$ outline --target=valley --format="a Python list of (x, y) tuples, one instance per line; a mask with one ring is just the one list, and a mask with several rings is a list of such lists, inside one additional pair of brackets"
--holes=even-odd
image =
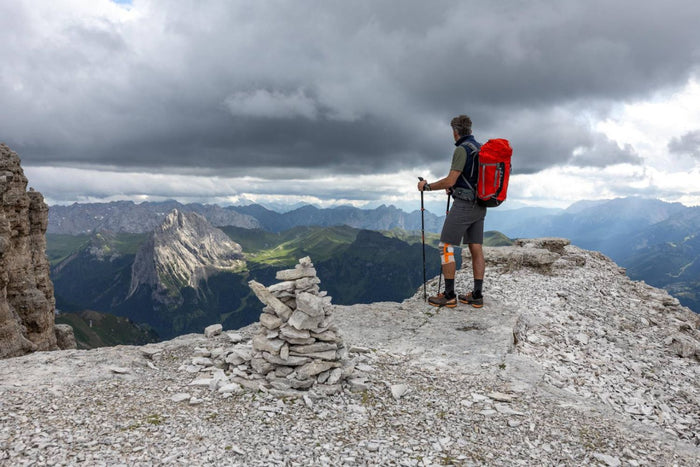
[[(369, 303), (376, 301), (400, 301), (413, 294), (422, 284), (422, 248), (419, 233), (398, 230), (378, 232), (343, 226), (321, 227), (296, 227), (280, 232), (228, 226), (217, 229), (207, 223), (207, 231), (220, 231), (218, 242), (240, 245), (240, 256), (234, 268), (213, 264), (197, 265), (197, 258), (212, 256), (205, 252), (182, 259), (184, 254), (202, 243), (201, 235), (180, 236), (163, 241), (154, 241), (152, 234), (100, 232), (81, 235), (47, 234), (47, 253), (50, 259), (57, 306), (63, 319), (74, 313), (100, 312), (126, 319), (156, 333), (159, 338), (167, 338), (190, 332), (201, 332), (202, 327), (221, 321), (227, 329), (235, 329), (257, 321), (261, 306), (246, 284), (251, 279), (271, 284), (278, 269), (292, 266), (300, 257), (311, 256), (323, 281), (322, 286), (337, 304)], [(438, 234), (426, 234), (426, 260), (428, 277), (439, 274)], [(505, 238), (496, 234), (494, 242), (503, 242)], [(209, 253), (214, 247), (209, 245), (205, 250)]]

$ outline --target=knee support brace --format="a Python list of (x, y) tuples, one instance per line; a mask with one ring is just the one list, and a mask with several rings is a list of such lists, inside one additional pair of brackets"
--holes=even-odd
[(445, 243), (441, 242), (439, 243), (441, 263), (442, 265), (455, 262), (454, 255), (454, 249), (452, 245)]

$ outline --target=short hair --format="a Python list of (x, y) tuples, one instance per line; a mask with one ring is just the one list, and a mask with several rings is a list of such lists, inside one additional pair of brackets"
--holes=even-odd
[(472, 122), (470, 118), (466, 115), (459, 115), (451, 120), (451, 127), (457, 132), (459, 136), (467, 136), (472, 134)]

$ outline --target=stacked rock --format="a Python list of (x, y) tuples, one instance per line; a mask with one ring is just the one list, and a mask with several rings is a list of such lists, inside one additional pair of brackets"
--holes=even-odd
[(249, 281), (249, 286), (261, 302), (266, 305), (260, 317), (260, 332), (252, 338), (253, 355), (249, 363), (259, 380), (262, 375), (272, 391), (286, 392), (313, 389), (318, 392), (328, 394), (339, 392), (342, 388), (340, 383), (352, 373), (353, 365), (347, 359), (347, 351), (336, 326), (331, 323), (331, 297), (320, 291), (320, 281), (309, 257), (303, 257), (293, 269), (278, 271), (275, 278), (281, 282), (268, 287), (254, 281)]

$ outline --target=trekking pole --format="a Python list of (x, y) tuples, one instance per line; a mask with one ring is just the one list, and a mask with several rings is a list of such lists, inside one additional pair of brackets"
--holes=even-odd
[[(423, 274), (423, 283), (424, 301), (427, 301), (426, 280), (426, 271), (425, 248), (425, 238), (424, 215), (424, 194), (421, 189), (421, 226), (422, 248)], [(418, 177), (419, 181), (423, 181), (423, 177)]]
[[(450, 204), (450, 194), (448, 191), (447, 195), (447, 199), (446, 216), (449, 214)], [(440, 272), (438, 286), (437, 294), (441, 293), (440, 292), (442, 275), (442, 269), (441, 267)]]

